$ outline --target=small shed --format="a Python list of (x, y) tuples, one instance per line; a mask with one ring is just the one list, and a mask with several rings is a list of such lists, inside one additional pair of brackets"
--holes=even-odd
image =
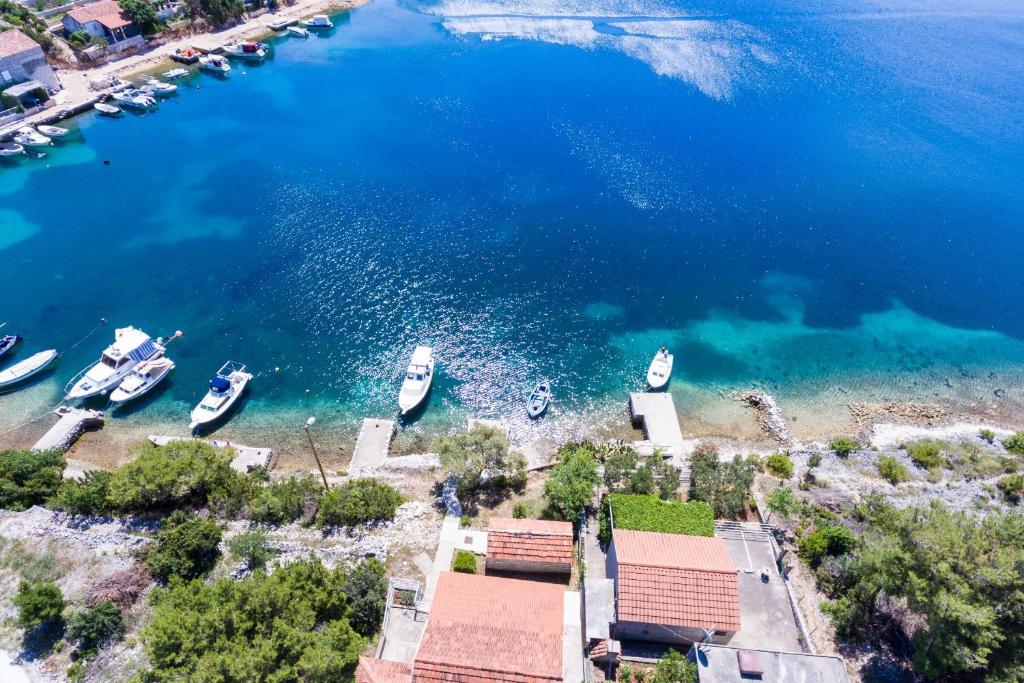
[(567, 522), (527, 519), (493, 518), (488, 522), (487, 545), (487, 570), (544, 573), (570, 573), (573, 561), (573, 526)]

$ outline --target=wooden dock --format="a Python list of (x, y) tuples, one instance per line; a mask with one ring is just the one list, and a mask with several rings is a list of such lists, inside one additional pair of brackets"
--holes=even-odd
[(644, 392), (630, 394), (630, 410), (633, 422), (644, 429), (646, 441), (635, 442), (634, 447), (643, 455), (652, 455), (655, 450), (660, 450), (664, 456), (674, 458), (682, 453), (683, 445), (683, 438), (680, 424), (672, 396), (669, 392), (651, 393)]
[(348, 469), (349, 476), (354, 477), (360, 476), (378, 467), (389, 454), (390, 446), (397, 426), (393, 420), (365, 418), (362, 423), (357, 439), (352, 460)]
[(31, 450), (42, 451), (56, 449), (67, 451), (87, 428), (102, 426), (103, 422), (103, 415), (100, 411), (60, 406), (54, 412), (59, 418), (58, 422), (39, 439)]
[[(219, 449), (225, 449), (229, 448), (235, 450), (235, 456), (230, 465), (233, 469), (242, 473), (247, 473), (252, 467), (261, 466), (268, 469), (272, 467), (274, 454), (272, 449), (246, 446), (232, 442), (228, 440), (203, 439), (203, 442)], [(149, 435), (148, 440), (155, 445), (162, 446), (174, 441), (192, 440), (188, 437), (166, 436), (159, 436)]]

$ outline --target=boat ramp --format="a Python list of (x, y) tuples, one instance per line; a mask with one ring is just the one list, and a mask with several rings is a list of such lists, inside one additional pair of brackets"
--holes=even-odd
[(31, 450), (42, 451), (56, 449), (67, 451), (87, 428), (103, 426), (103, 415), (101, 411), (61, 406), (53, 412), (59, 416), (58, 422), (45, 433), (33, 446)]
[(642, 455), (653, 455), (655, 450), (660, 450), (665, 457), (677, 458), (682, 455), (684, 442), (677, 412), (671, 394), (666, 392), (651, 393), (647, 392), (630, 393), (629, 405), (633, 422), (642, 428), (647, 440), (634, 442), (634, 448)]

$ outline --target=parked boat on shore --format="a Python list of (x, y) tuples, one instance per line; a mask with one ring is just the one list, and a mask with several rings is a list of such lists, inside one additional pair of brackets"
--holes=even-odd
[(23, 146), (15, 142), (5, 142), (0, 144), (0, 157), (13, 157), (22, 155), (25, 151)]
[(201, 52), (193, 48), (179, 48), (171, 57), (172, 60), (189, 65), (194, 64), (200, 60), (202, 56)]
[(41, 134), (34, 129), (28, 126), (23, 126), (17, 130), (14, 141), (24, 147), (44, 147), (51, 145), (51, 138)]
[(8, 388), (26, 380), (48, 368), (59, 355), (55, 349), (39, 352), (5, 369), (0, 372), (0, 389)]
[(217, 55), (203, 55), (199, 60), (200, 68), (209, 72), (221, 75), (227, 75), (232, 70), (226, 59)]
[(137, 365), (111, 394), (110, 399), (113, 404), (121, 404), (142, 397), (153, 389), (168, 376), (175, 366), (172, 360), (162, 355), (158, 356)]
[(407, 414), (421, 404), (429, 391), (432, 381), (435, 365), (431, 348), (426, 346), (417, 346), (414, 351), (399, 394), (399, 406), (403, 415)]
[(118, 117), (124, 114), (123, 110), (116, 106), (100, 102), (95, 103), (92, 107), (102, 115), (113, 117)]
[(289, 34), (304, 38), (308, 38), (310, 35), (309, 31), (305, 28), (298, 26), (290, 26), (286, 29)]
[(333, 24), (327, 15), (320, 14), (314, 16), (309, 19), (301, 21), (300, 23), (307, 28), (314, 29), (328, 29), (333, 27)]
[(65, 400), (72, 401), (81, 400), (105, 393), (120, 383), (137, 364), (162, 354), (164, 349), (159, 340), (155, 341), (142, 330), (130, 326), (115, 330), (115, 342), (104, 350), (99, 361), (78, 374), (65, 388), (66, 393)]
[(220, 419), (227, 414), (243, 393), (254, 376), (246, 371), (246, 365), (232, 361), (227, 361), (217, 372), (215, 377), (210, 380), (208, 392), (192, 411), (189, 429), (193, 432)]
[(654, 389), (658, 389), (664, 387), (668, 382), (672, 371), (673, 363), (673, 355), (669, 353), (665, 347), (661, 347), (652, 360), (647, 373), (647, 381), (650, 387)]

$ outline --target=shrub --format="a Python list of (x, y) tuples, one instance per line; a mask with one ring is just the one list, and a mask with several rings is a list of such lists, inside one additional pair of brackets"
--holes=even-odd
[(1024, 492), (1024, 474), (1011, 474), (1003, 477), (998, 480), (997, 485), (1005, 497), (1011, 500), (1019, 500)]
[(652, 679), (653, 683), (697, 683), (697, 669), (696, 665), (675, 649), (671, 649), (656, 662)]
[(463, 550), (459, 550), (456, 554), (453, 563), (453, 571), (463, 573), (472, 574), (476, 573), (476, 556), (471, 552)]
[(906, 469), (894, 456), (884, 455), (878, 458), (877, 463), (877, 468), (880, 475), (890, 483), (894, 485), (907, 481), (909, 479), (909, 475)]
[(846, 457), (851, 453), (856, 450), (859, 446), (858, 442), (847, 437), (839, 437), (832, 440), (830, 444), (830, 449), (837, 455), (841, 457)]
[(328, 570), (316, 559), (295, 562), (267, 574), (259, 571), (240, 581), (221, 579), (209, 585), (200, 581), (173, 582), (170, 587), (153, 592), (153, 616), (140, 635), (149, 668), (140, 678), (148, 683), (159, 681), (335, 681), (352, 680), (356, 663), (367, 642), (349, 624), (350, 604), (345, 588), (346, 571), (340, 568)]
[(41, 452), (26, 450), (5, 450), (0, 453), (0, 507), (17, 511), (24, 510), (34, 505), (40, 505), (54, 495), (61, 483), (65, 461), (61, 452), (54, 450)]
[(71, 479), (63, 481), (55, 495), (49, 502), (49, 507), (78, 515), (94, 515), (109, 512), (110, 508), (107, 498), (110, 482), (112, 475), (107, 471), (98, 470), (86, 472), (84, 478), (80, 481)]
[(91, 657), (103, 644), (122, 637), (125, 629), (123, 617), (120, 609), (113, 602), (105, 601), (82, 610), (76, 611), (68, 621), (66, 637), (70, 642), (76, 642), (79, 655), (83, 657)]
[(854, 547), (855, 539), (853, 534), (848, 528), (838, 525), (823, 525), (816, 528), (809, 534), (799, 539), (797, 543), (798, 554), (806, 563), (816, 567), (821, 560), (828, 556), (838, 556), (850, 551)]
[(755, 465), (737, 454), (731, 461), (723, 462), (719, 460), (717, 449), (713, 444), (702, 443), (697, 446), (691, 458), (691, 471), (689, 497), (693, 500), (704, 501), (712, 507), (714, 514), (720, 517), (735, 517), (743, 513), (746, 508), (754, 478)]
[(165, 521), (163, 528), (157, 533), (156, 546), (149, 555), (147, 564), (154, 577), (166, 582), (173, 576), (189, 579), (202, 577), (213, 569), (220, 554), (218, 546), (221, 539), (221, 529), (215, 522), (179, 511), (169, 516)]
[(477, 424), (472, 429), (449, 436), (442, 436), (434, 442), (434, 449), (438, 454), (443, 468), (447, 474), (455, 478), (462, 493), (470, 492), (480, 486), (484, 474), (488, 475), (490, 483), (498, 487), (510, 486), (519, 487), (526, 483), (526, 461), (522, 454), (510, 451), (506, 437), (497, 428)]
[(245, 561), (249, 569), (262, 569), (274, 555), (274, 550), (270, 548), (266, 530), (261, 528), (253, 528), (237, 535), (228, 542), (228, 546), (233, 554)]
[(633, 448), (625, 446), (621, 447), (610, 447), (610, 451), (604, 457), (604, 483), (610, 490), (617, 491), (625, 489), (628, 484), (629, 477), (636, 469), (639, 463), (639, 455)]
[(529, 512), (527, 506), (522, 502), (517, 502), (513, 508), (513, 518), (518, 519), (523, 519), (529, 517)]
[(594, 454), (594, 448), (588, 444), (570, 444), (559, 449), (559, 461), (552, 470), (550, 475), (544, 486), (544, 496), (546, 500), (549, 515), (557, 518), (575, 523), (594, 495), (594, 490), (599, 480), (598, 463)]
[(38, 626), (59, 624), (62, 620), (62, 614), (65, 604), (61, 590), (53, 582), (38, 582), (32, 583), (22, 580), (19, 584), (17, 593), (12, 600), (18, 611), (17, 626), (26, 629), (31, 629)]
[(767, 504), (770, 509), (784, 518), (788, 518), (796, 512), (799, 508), (799, 504), (792, 489), (781, 486), (774, 490), (767, 500)]
[(793, 462), (787, 455), (781, 453), (775, 454), (768, 457), (765, 463), (766, 468), (775, 476), (781, 479), (787, 479), (792, 475), (793, 469)]
[(342, 589), (350, 602), (350, 608), (348, 618), (353, 629), (361, 635), (369, 637), (375, 633), (381, 625), (384, 613), (388, 586), (384, 564), (376, 558), (368, 558), (352, 567), (343, 582)]
[(822, 460), (822, 456), (819, 452), (815, 452), (810, 454), (808, 458), (808, 467), (813, 468), (817, 467), (821, 464)]
[(1024, 455), (1024, 432), (1017, 432), (1002, 441), (1003, 446), (1009, 451), (1020, 455)]
[[(308, 522), (313, 522), (318, 499), (324, 488), (313, 475), (305, 475), (272, 482), (255, 488), (248, 503), (248, 516), (252, 521), (263, 524), (278, 525), (288, 523), (306, 517)], [(255, 473), (250, 476), (257, 480), (263, 473)]]
[(996, 437), (995, 431), (987, 428), (982, 428), (979, 432), (979, 437), (990, 444), (993, 444)]
[(685, 503), (674, 501), (664, 501), (653, 495), (608, 494), (601, 509), (600, 532), (601, 540), (606, 543), (611, 540), (611, 521), (607, 513), (610, 508), (615, 528), (704, 536), (714, 536), (714, 513), (710, 506), (700, 501), (692, 501)]
[(941, 447), (939, 443), (932, 441), (924, 440), (907, 445), (906, 448), (909, 456), (916, 465), (924, 469), (935, 469), (941, 467), (944, 463)]
[(320, 527), (331, 526), (354, 525), (372, 521), (393, 519), (397, 508), (405, 501), (400, 493), (390, 486), (371, 478), (363, 478), (350, 481), (336, 488), (321, 494), (317, 523)]

